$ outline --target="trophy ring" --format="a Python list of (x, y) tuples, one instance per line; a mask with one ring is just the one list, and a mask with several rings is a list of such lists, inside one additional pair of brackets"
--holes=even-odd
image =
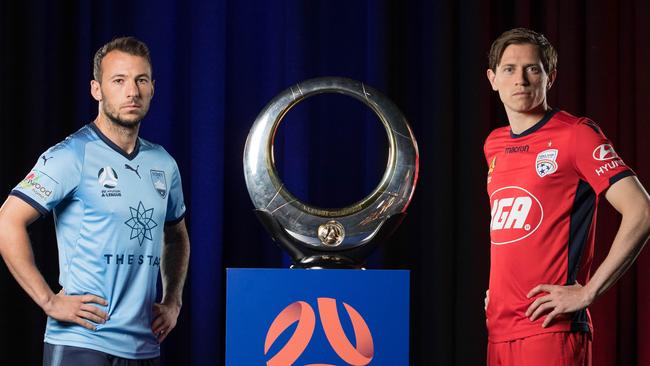
[[(418, 150), (416, 140), (406, 119), (396, 106), (382, 94), (361, 82), (341, 77), (322, 77), (301, 82), (283, 91), (267, 104), (257, 117), (247, 138), (243, 160), (246, 185), (257, 215), (276, 241), (288, 251), (296, 266), (309, 268), (348, 267), (357, 268), (378, 243), (386, 239), (399, 225), (411, 200), (418, 177)], [(385, 171), (378, 185), (368, 196), (349, 206), (340, 208), (320, 208), (301, 201), (289, 192), (279, 177), (274, 163), (273, 150), (274, 136), (283, 118), (293, 106), (307, 98), (322, 93), (338, 93), (355, 98), (373, 110), (384, 126), (388, 139), (388, 157)]]

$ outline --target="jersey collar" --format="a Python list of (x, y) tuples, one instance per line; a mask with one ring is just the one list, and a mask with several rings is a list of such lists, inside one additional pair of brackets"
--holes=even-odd
[(136, 143), (134, 149), (130, 154), (126, 152), (117, 145), (111, 141), (108, 137), (104, 135), (96, 125), (95, 122), (91, 122), (89, 125), (92, 130), (97, 134), (100, 139), (112, 149), (131, 161), (138, 155), (140, 148), (140, 140), (139, 136), (136, 140)]
[(531, 127), (519, 134), (512, 133), (512, 129), (510, 129), (510, 134), (511, 138), (518, 138), (526, 136), (533, 133), (543, 127), (553, 116), (553, 115), (559, 111), (556, 107), (548, 110), (540, 121), (539, 121)]

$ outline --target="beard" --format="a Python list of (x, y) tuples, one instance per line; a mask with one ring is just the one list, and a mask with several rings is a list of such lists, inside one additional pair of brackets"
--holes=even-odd
[(146, 114), (146, 110), (140, 115), (132, 119), (127, 120), (123, 118), (120, 118), (119, 113), (116, 112), (115, 109), (110, 107), (103, 103), (102, 108), (104, 113), (110, 121), (123, 128), (131, 130), (138, 128), (142, 119), (143, 119)]

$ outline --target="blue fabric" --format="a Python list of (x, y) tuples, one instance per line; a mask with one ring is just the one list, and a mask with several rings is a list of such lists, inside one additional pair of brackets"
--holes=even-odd
[(165, 222), (178, 221), (185, 212), (180, 176), (175, 161), (162, 147), (140, 138), (132, 154), (127, 154), (113, 144), (92, 125), (87, 125), (41, 155), (33, 169), (14, 189), (13, 194), (29, 203), (41, 212), (54, 211), (59, 258), (59, 283), (67, 295), (93, 294), (108, 301), (108, 306), (93, 304), (109, 314), (109, 320), (102, 324), (96, 324), (96, 331), (91, 331), (77, 324), (63, 323), (48, 317), (45, 341), (54, 344), (89, 348), (125, 358), (138, 359), (157, 357), (160, 353), (159, 344), (151, 329), (153, 304), (156, 298), (156, 288), (163, 242), (163, 230)]

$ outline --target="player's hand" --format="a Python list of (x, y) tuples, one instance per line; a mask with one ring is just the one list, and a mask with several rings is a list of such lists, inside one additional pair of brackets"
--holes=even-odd
[(544, 314), (548, 313), (541, 327), (547, 327), (555, 317), (574, 312), (584, 309), (591, 304), (592, 299), (589, 298), (583, 287), (576, 282), (575, 285), (565, 286), (542, 284), (535, 287), (526, 295), (529, 299), (543, 292), (548, 294), (537, 298), (529, 307), (526, 312), (526, 317), (527, 315), (532, 322)]
[(487, 288), (485, 297), (484, 302), (484, 310), (487, 311), (487, 309), (489, 302), (489, 288), (488, 290)]
[(90, 330), (96, 330), (96, 326), (88, 321), (91, 321), (98, 324), (102, 324), (109, 319), (108, 314), (96, 306), (90, 304), (108, 305), (107, 301), (101, 297), (89, 294), (83, 295), (66, 295), (63, 288), (59, 293), (51, 297), (47, 303), (43, 305), (43, 309), (47, 315), (59, 321), (64, 322), (75, 323), (84, 327)]
[(153, 313), (154, 319), (152, 323), (152, 332), (157, 337), (159, 344), (166, 338), (176, 325), (181, 306), (177, 304), (155, 303), (153, 309)]

